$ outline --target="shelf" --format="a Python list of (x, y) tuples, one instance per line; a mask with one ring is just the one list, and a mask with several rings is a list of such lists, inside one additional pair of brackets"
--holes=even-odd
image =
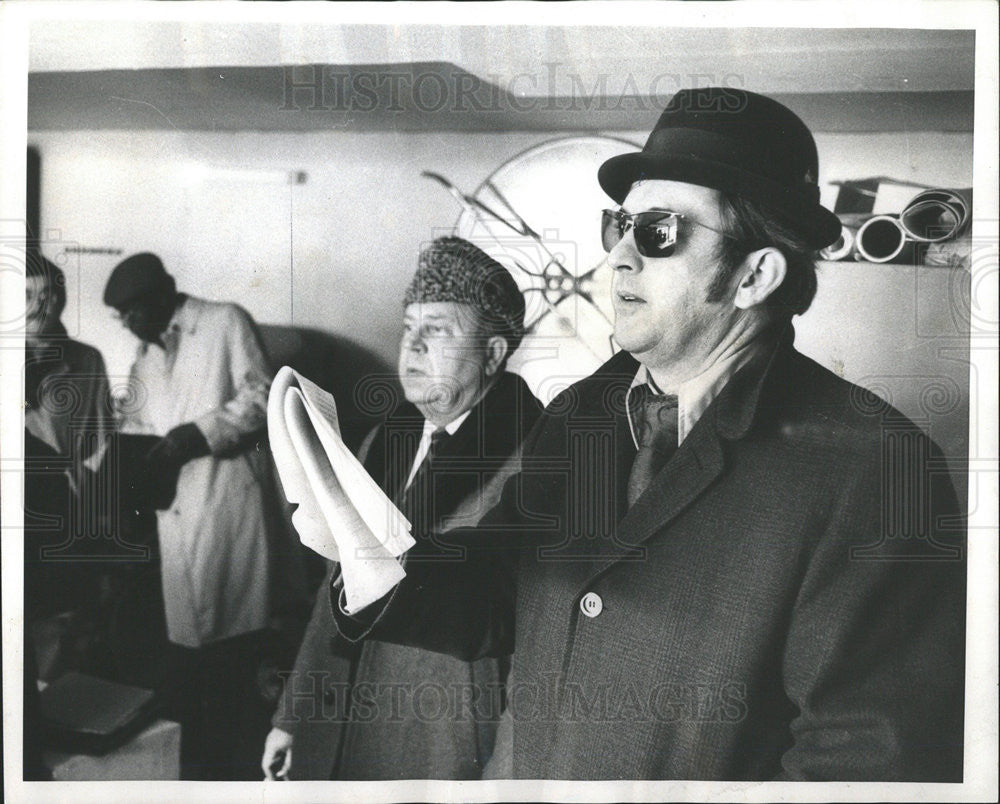
[(834, 261), (826, 260), (820, 260), (816, 263), (818, 270), (831, 270), (843, 269), (857, 266), (873, 270), (899, 270), (906, 269), (911, 270), (918, 269), (947, 271), (963, 267), (956, 265), (952, 266), (942, 265), (899, 263), (888, 262), (884, 263), (875, 263), (867, 261), (843, 260)]

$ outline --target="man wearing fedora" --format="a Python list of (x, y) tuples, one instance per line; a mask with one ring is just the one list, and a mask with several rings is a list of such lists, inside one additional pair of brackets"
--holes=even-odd
[[(766, 97), (733, 88), (682, 90), (671, 99), (642, 151), (604, 162), (597, 178), (618, 207), (604, 211), (601, 234), (614, 275), (615, 338), (623, 351), (551, 402), (527, 441), (497, 506), (474, 527), (441, 534), (437, 542), (467, 549), (460, 582), (453, 563), (406, 560), (406, 578), (383, 600), (349, 616), (341, 607), (338, 583), (331, 587), (331, 606), (340, 631), (354, 640), (373, 636), (465, 657), (513, 654), (506, 709), (488, 775), (522, 778), (961, 781), (962, 773), (965, 578), (964, 523), (942, 459), (934, 444), (896, 409), (795, 351), (791, 318), (807, 311), (816, 289), (815, 252), (838, 238), (839, 220), (819, 204), (817, 151), (810, 131), (788, 108)], [(493, 547), (521, 545), (515, 567)]]

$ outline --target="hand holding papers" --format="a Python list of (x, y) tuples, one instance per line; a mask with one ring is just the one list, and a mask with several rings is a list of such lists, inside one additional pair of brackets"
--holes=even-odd
[(297, 506), (291, 518), (303, 544), (329, 559), (340, 562), (348, 612), (353, 613), (378, 600), (404, 577), (405, 573), (396, 558), (412, 547), (411, 526), (344, 444), (340, 436), (335, 402), (333, 396), (287, 366), (278, 371), (271, 388), (268, 403), (268, 429), (274, 458), (288, 501)]

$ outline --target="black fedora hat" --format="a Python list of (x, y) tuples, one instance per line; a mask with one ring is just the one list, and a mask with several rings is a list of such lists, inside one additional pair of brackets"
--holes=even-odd
[(839, 218), (819, 204), (817, 149), (808, 127), (790, 110), (773, 99), (741, 89), (713, 87), (681, 90), (672, 97), (641, 151), (613, 157), (601, 165), (597, 176), (604, 191), (620, 204), (636, 180), (647, 179), (668, 179), (718, 189), (766, 205), (813, 248), (820, 249), (836, 241), (842, 231)]

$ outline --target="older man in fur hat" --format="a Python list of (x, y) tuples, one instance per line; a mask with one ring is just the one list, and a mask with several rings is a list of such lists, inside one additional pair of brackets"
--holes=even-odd
[[(432, 551), (428, 535), (459, 510), (483, 510), (489, 484), (540, 415), (541, 409), (522, 379), (504, 368), (523, 337), (525, 303), (510, 273), (476, 246), (456, 237), (435, 239), (419, 256), (419, 267), (405, 295), (398, 371), (405, 398), (367, 438), (359, 451), (366, 468), (410, 520), (414, 536)], [(264, 750), (262, 766), (268, 778), (369, 780), (423, 778), (478, 779), (491, 754), (507, 664), (494, 658), (467, 661), (420, 649), (371, 641), (358, 648), (336, 634), (324, 583)]]
[[(348, 615), (333, 588), (332, 606), (341, 633), (433, 648), (469, 659), (514, 651), (507, 705), (491, 772), (519, 778), (959, 781), (962, 777), (965, 577), (963, 519), (940, 454), (927, 436), (887, 403), (836, 376), (794, 349), (791, 318), (806, 311), (817, 288), (813, 253), (838, 238), (838, 219), (819, 204), (817, 151), (809, 130), (790, 110), (769, 98), (732, 88), (679, 91), (670, 101), (642, 151), (611, 158), (597, 177), (617, 206), (604, 212), (601, 234), (614, 275), (615, 337), (624, 350), (551, 402), (524, 449), (522, 468), (477, 528), (439, 536), (469, 549), (463, 582), (446, 562), (407, 562), (407, 576), (385, 600)], [(523, 543), (514, 584), (487, 561), (498, 532)]]

